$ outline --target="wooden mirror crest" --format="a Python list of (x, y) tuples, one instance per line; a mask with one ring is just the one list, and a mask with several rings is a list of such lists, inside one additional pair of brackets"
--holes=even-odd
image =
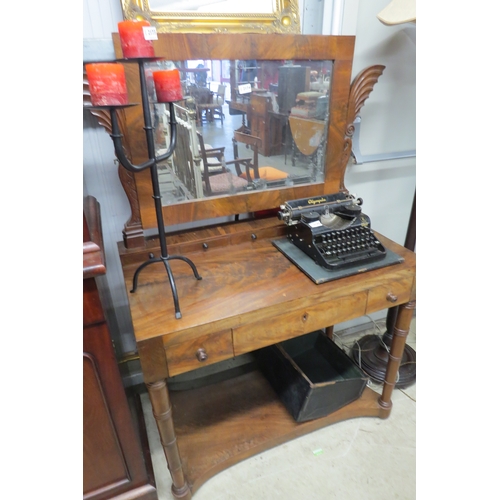
[[(169, 61), (275, 61), (281, 65), (293, 65), (294, 61), (310, 61), (310, 65), (320, 62), (330, 62), (329, 87), (327, 94), (327, 113), (325, 117), (323, 158), (324, 172), (320, 177), (320, 181), (305, 184), (297, 183), (278, 183), (275, 188), (271, 182), (265, 189), (248, 190), (220, 195), (212, 193), (208, 196), (163, 206), (163, 216), (167, 226), (250, 213), (277, 208), (287, 200), (310, 197), (347, 190), (344, 184), (344, 174), (351, 152), (351, 140), (354, 130), (354, 121), (384, 69), (381, 65), (366, 68), (351, 82), (354, 36), (336, 36), (281, 34), (246, 34), (158, 33), (158, 39), (153, 42), (156, 57)], [(124, 243), (127, 248), (137, 248), (145, 245), (145, 231), (156, 229), (156, 222), (150, 175), (148, 171), (132, 173), (119, 166), (119, 176), (131, 206), (131, 216), (123, 228)], [(127, 155), (132, 163), (139, 164), (148, 158), (146, 142), (144, 138), (141, 104), (118, 111), (120, 126)], [(139, 73), (136, 63), (123, 60), (130, 102), (141, 103)], [(107, 111), (91, 111), (109, 133), (110, 121)], [(232, 80), (226, 103), (238, 112), (235, 94), (236, 86)], [(113, 41), (117, 59), (122, 59), (122, 50), (118, 33), (113, 33)], [(258, 88), (251, 91), (253, 96), (269, 89)], [(252, 150), (243, 149), (241, 156), (252, 156)], [(244, 126), (245, 121), (245, 111), (241, 119)], [(183, 106), (189, 108), (189, 99)], [(235, 130), (236, 135), (244, 129)], [(206, 127), (197, 127), (198, 132)], [(204, 187), (206, 178), (202, 177)], [(259, 140), (265, 139), (265, 133)]]

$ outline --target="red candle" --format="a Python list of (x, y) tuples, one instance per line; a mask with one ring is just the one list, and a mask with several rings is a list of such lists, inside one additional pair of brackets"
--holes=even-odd
[(125, 73), (123, 65), (115, 63), (95, 63), (85, 65), (88, 79), (92, 105), (96, 106), (117, 105), (121, 105), (128, 104), (128, 97), (126, 84)]
[(179, 69), (174, 69), (172, 70), (162, 70), (153, 72), (153, 76), (157, 98), (157, 102), (172, 102), (182, 100), (183, 98)]
[(129, 20), (118, 23), (118, 29), (124, 58), (155, 57), (153, 45), (151, 40), (146, 40), (143, 28), (151, 26), (150, 23), (144, 20)]

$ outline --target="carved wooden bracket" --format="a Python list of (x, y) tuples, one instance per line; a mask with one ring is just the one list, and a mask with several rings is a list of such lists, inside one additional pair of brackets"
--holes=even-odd
[[(131, 209), (131, 216), (125, 224), (122, 232), (124, 241), (126, 248), (134, 248), (143, 247), (145, 244), (144, 232), (141, 220), (137, 190), (134, 174), (126, 169), (119, 163), (118, 172), (119, 178), (129, 202)], [(111, 134), (111, 122), (110, 113), (105, 110), (90, 110), (90, 113), (97, 118), (99, 124), (105, 129), (108, 134)], [(91, 106), (90, 94), (88, 81), (85, 72), (83, 78), (83, 102), (84, 106)], [(117, 114), (120, 130), (123, 131), (127, 130), (124, 113), (121, 109)], [(122, 141), (127, 156), (129, 156), (128, 151), (130, 151), (128, 138), (125, 131)]]
[(354, 122), (365, 102), (368, 98), (382, 73), (386, 67), (382, 65), (374, 65), (362, 70), (356, 77), (351, 84), (348, 104), (347, 123), (345, 132), (343, 156), (343, 165), (346, 166), (352, 151), (352, 139), (355, 129)]

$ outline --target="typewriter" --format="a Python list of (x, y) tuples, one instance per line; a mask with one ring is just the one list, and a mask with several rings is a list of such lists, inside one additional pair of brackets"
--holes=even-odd
[(362, 200), (352, 195), (344, 193), (337, 193), (328, 195), (288, 201), (281, 205), (277, 217), (287, 225), (287, 236), (288, 240), (310, 257), (320, 266), (329, 270), (336, 270), (346, 267), (378, 261), (384, 259), (387, 251), (377, 238), (371, 228), (370, 218), (361, 211)]

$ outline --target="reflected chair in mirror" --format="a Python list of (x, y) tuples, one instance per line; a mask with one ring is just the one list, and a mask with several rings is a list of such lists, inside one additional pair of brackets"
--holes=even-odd
[(222, 125), (225, 117), (223, 110), (223, 106), (225, 101), (226, 85), (219, 85), (218, 88), (217, 93), (212, 94), (210, 101), (206, 103), (201, 103), (197, 104), (198, 123), (201, 124), (205, 121), (212, 122), (216, 119), (220, 119)]
[(262, 141), (259, 137), (251, 135), (250, 130), (244, 126), (234, 131), (233, 140), (233, 151), (235, 160), (239, 158), (239, 151), (238, 142), (243, 143), (246, 148), (250, 148), (253, 152), (253, 160), (252, 164), (253, 168), (245, 170), (241, 176), (253, 183), (253, 188), (265, 187), (263, 186), (273, 187), (283, 185), (290, 176), (288, 173), (272, 166), (259, 166), (259, 162), (258, 151)]
[[(241, 165), (244, 165), (246, 176), (249, 176), (249, 171), (253, 167), (251, 158), (239, 158), (232, 160), (226, 160), (224, 153), (225, 147), (213, 148), (214, 147), (206, 148), (202, 134), (197, 132), (202, 164), (201, 163), (203, 183), (206, 195), (234, 193), (245, 190), (249, 183), (243, 176)], [(227, 166), (234, 165), (236, 174), (231, 171)]]
[(193, 84), (189, 86), (189, 96), (193, 98), (195, 105), (197, 125), (201, 124), (202, 111), (203, 107), (212, 104), (213, 100), (213, 95), (208, 87), (203, 87)]
[[(177, 126), (177, 144), (173, 154), (170, 160), (175, 182), (177, 186), (177, 190), (185, 195), (179, 201), (203, 198), (203, 187), (202, 174), (200, 169), (201, 161), (201, 155), (199, 151), (199, 145), (196, 127), (196, 115), (195, 110), (184, 107), (178, 104), (174, 104)], [(165, 124), (164, 128), (165, 132), (166, 144), (170, 143), (169, 131), (170, 129), (167, 125), (170, 119), (168, 107), (166, 109), (163, 118)], [(168, 193), (164, 193), (162, 189), (162, 196), (165, 196), (167, 203), (171, 202)], [(159, 174), (162, 175), (161, 169)]]

